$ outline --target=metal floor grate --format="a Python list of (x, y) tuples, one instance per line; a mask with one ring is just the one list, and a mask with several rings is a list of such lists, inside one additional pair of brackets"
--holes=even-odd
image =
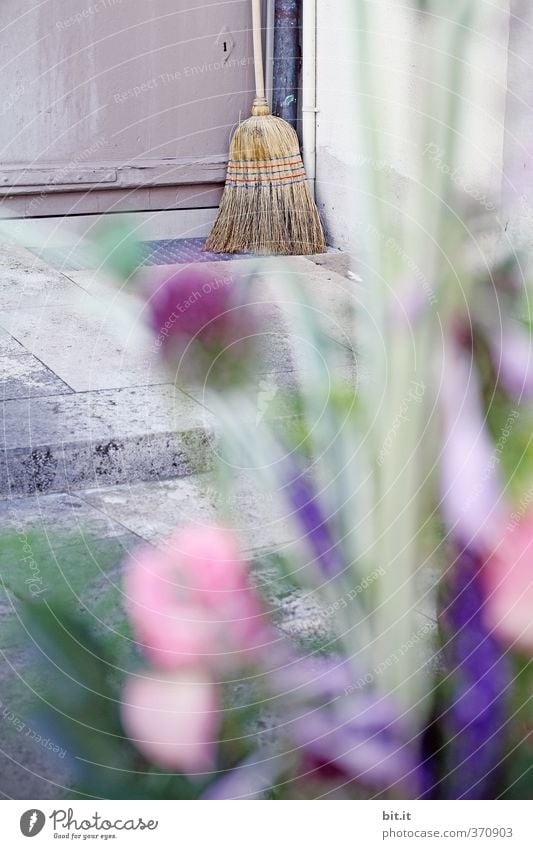
[(205, 238), (191, 238), (189, 239), (171, 239), (142, 242), (141, 247), (143, 254), (142, 265), (163, 265), (168, 264), (222, 261), (247, 257), (243, 254), (219, 254), (202, 251), (205, 242)]
[[(220, 261), (243, 258), (249, 258), (250, 254), (218, 254), (206, 252), (202, 250), (206, 238), (191, 238), (187, 239), (168, 239), (139, 242), (140, 260), (140, 266), (155, 266)], [(65, 271), (81, 270), (94, 268), (94, 260), (89, 257), (86, 250), (67, 247), (63, 248), (28, 248), (31, 252), (51, 266)]]

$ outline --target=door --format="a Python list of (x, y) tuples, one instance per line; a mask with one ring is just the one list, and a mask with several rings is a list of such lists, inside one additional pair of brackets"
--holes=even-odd
[(33, 0), (2, 0), (0, 7), (0, 35), (4, 85), (0, 101), (0, 202), (14, 216), (33, 216), (209, 207), (217, 206), (224, 179), (230, 135), (238, 119), (249, 114), (254, 89), (249, 0), (212, 0), (199, 4), (189, 0), (51, 0), (35, 4)]

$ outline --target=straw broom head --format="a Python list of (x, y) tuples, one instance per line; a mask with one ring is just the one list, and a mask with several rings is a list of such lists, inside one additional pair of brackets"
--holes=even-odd
[(317, 209), (310, 193), (295, 131), (287, 122), (270, 114), (266, 100), (256, 97), (251, 117), (238, 126), (231, 143), (226, 183), (217, 219), (205, 247), (207, 251), (229, 253), (244, 252), (292, 255), (322, 253), (327, 249)]

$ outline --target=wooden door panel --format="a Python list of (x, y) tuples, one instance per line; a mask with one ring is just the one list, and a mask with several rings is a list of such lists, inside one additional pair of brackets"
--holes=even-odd
[[(102, 207), (101, 193), (126, 193), (135, 189), (177, 186), (181, 203), (188, 185), (194, 197), (202, 183), (210, 187), (223, 182), (229, 140), (236, 121), (248, 115), (253, 94), (253, 73), (249, 0), (218, 0), (196, 4), (191, 0), (52, 0), (34, 5), (34, 0), (2, 0), (0, 7), (3, 77), (8, 83), (0, 100), (0, 192), (9, 204), (10, 199), (35, 193), (54, 195), (85, 190), (94, 194), (95, 206)], [(40, 214), (45, 214), (46, 203), (40, 203)]]

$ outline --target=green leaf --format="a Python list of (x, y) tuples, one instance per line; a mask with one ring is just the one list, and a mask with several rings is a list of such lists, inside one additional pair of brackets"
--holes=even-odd
[(524, 743), (517, 751), (513, 752), (509, 760), (509, 767), (507, 777), (507, 786), (502, 798), (509, 800), (531, 800), (533, 797), (533, 747)]
[(120, 278), (127, 281), (131, 279), (141, 264), (142, 256), (137, 238), (128, 219), (124, 217), (110, 216), (105, 216), (100, 226), (96, 229), (94, 239), (96, 258), (101, 266)]

